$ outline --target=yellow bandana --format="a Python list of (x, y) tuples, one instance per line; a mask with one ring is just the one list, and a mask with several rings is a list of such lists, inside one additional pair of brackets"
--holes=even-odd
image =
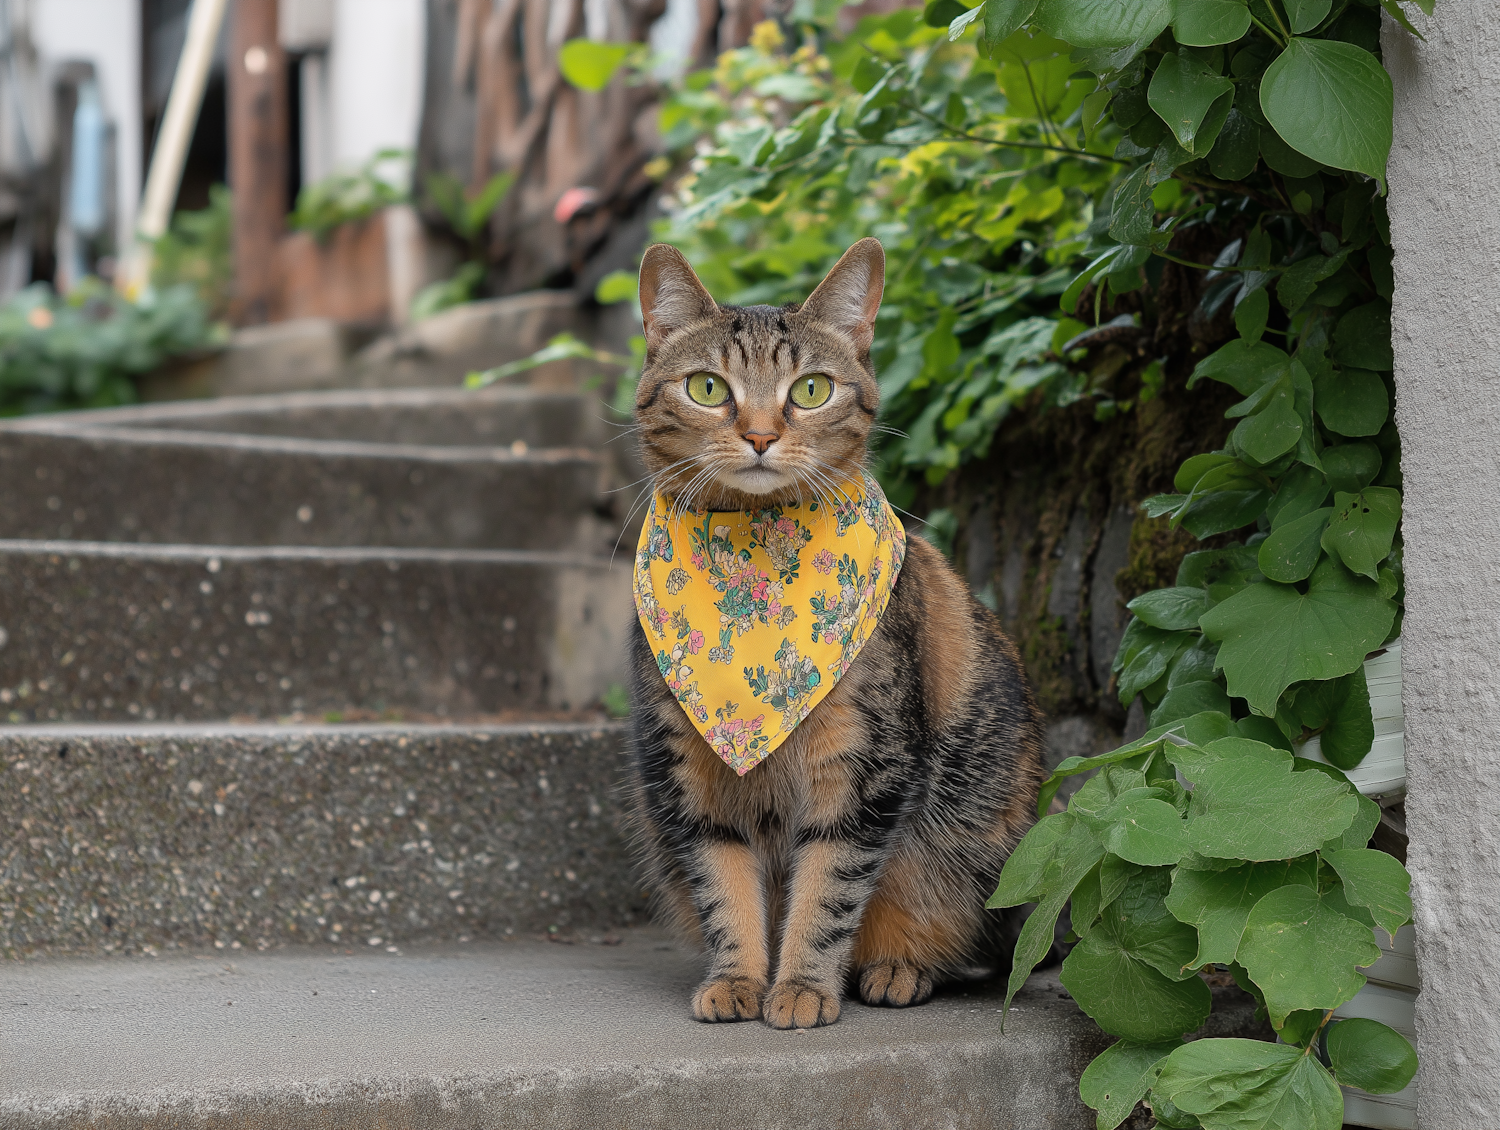
[[(674, 513), (670, 500), (655, 495), (638, 544), (633, 580), (636, 608), (665, 681), (695, 726), (723, 760), (742, 776), (775, 750), (849, 669), (883, 615), (905, 554), (905, 530), (876, 482), (867, 475), (843, 488), (832, 504), (816, 502), (754, 511)], [(781, 719), (770, 723), (758, 704), (768, 705)]]

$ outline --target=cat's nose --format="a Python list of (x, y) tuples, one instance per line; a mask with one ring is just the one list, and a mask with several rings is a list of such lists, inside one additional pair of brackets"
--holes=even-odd
[(742, 436), (746, 441), (752, 444), (757, 454), (763, 454), (772, 443), (776, 442), (779, 437), (774, 433), (766, 433), (747, 432)]

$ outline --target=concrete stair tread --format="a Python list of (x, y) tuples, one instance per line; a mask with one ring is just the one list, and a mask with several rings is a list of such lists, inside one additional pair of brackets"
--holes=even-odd
[(863, 1127), (1082, 1127), (1093, 1123), (1075, 1094), (1078, 1072), (1108, 1041), (1064, 994), (1052, 973), (1035, 974), (1022, 991), (1001, 1034), (1001, 984), (950, 987), (922, 1008), (885, 1011), (847, 1001), (839, 1024), (807, 1032), (775, 1032), (759, 1023), (704, 1026), (689, 1018), (688, 995), (701, 975), (701, 959), (651, 929), (637, 929), (568, 946), (530, 940), (427, 947), (306, 947), (261, 954), (225, 950), (157, 958), (64, 959), (9, 967), (0, 1001), (5, 1053), (0, 1059), (0, 1123), (11, 1128), (104, 1123), (112, 1128), (181, 1126), (290, 1130), (336, 1126), (676, 1128), (729, 1124), (746, 1128)]
[(530, 706), (576, 710), (593, 702), (618, 676), (630, 608), (628, 558), (510, 550), (278, 546), (265, 547), (59, 541), (0, 541), (0, 626), (7, 632), (0, 654), (0, 706), (16, 722), (267, 717), (351, 708), (488, 713)]

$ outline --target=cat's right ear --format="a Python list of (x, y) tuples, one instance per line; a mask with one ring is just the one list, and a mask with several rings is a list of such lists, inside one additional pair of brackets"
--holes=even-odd
[(684, 256), (675, 248), (665, 244), (655, 244), (647, 249), (642, 260), (639, 282), (639, 295), (648, 350), (655, 350), (666, 337), (685, 326), (718, 315), (718, 308)]

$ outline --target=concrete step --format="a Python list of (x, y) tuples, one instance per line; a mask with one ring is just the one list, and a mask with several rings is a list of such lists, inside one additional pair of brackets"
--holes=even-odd
[[(238, 951), (314, 942), (367, 948), (427, 941), (547, 934), (586, 937), (644, 921), (644, 905), (618, 828), (623, 726), (537, 723), (505, 726), (232, 726), (20, 727), (0, 731), (0, 953), (9, 958), (65, 954), (153, 954), (194, 947)], [(0, 1065), (7, 1061), (5, 1026), (0, 1023)]]
[(32, 418), (14, 423), (31, 431), (72, 432), (86, 428), (150, 428), (405, 445), (464, 446), (509, 446), (518, 440), (533, 448), (594, 447), (611, 436), (597, 401), (582, 395), (499, 385), (480, 390), (458, 387), (379, 390), (350, 389), (158, 403)]
[(28, 487), (0, 495), (0, 537), (218, 545), (421, 546), (608, 552), (619, 530), (607, 516), (607, 465), (592, 449), (554, 444), (598, 443), (599, 422), (584, 399), (509, 389), (496, 394), (432, 393), (346, 393), (262, 398), (267, 403), (227, 402), (120, 409), (0, 424), (0, 476)]
[[(203, 1130), (333, 1130), (337, 1128), (537, 1130), (693, 1130), (731, 1126), (745, 1130), (991, 1130), (1081, 1130), (1095, 1121), (1077, 1097), (1077, 1078), (1088, 1061), (1108, 1043), (1049, 974), (1033, 975), (1000, 1030), (1001, 990), (997, 985), (952, 987), (921, 1007), (896, 1011), (847, 1004), (837, 1025), (808, 1031), (776, 1032), (758, 1023), (704, 1026), (690, 1019), (687, 997), (702, 972), (699, 960), (652, 931), (626, 931), (611, 944), (552, 945), (534, 941), (388, 951), (383, 947), (34, 963), (7, 968), (0, 998), (0, 1125), (16, 1130), (88, 1125), (130, 1130), (191, 1126)], [(1212, 1034), (1242, 1034), (1251, 1028), (1247, 996), (1217, 1002)]]
[(630, 622), (629, 553), (607, 558), (511, 551), (218, 547), (3, 540), (0, 544), (0, 709), (13, 721), (272, 719), (299, 712), (316, 716), (353, 709), (458, 715), (532, 709), (580, 709), (624, 678), (624, 638)]

